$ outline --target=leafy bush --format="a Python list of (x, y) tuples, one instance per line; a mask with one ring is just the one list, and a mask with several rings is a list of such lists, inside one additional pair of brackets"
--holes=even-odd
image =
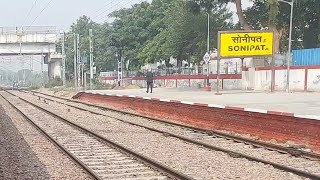
[(40, 86), (34, 85), (25, 89), (30, 90), (35, 90), (40, 89)]
[(97, 90), (101, 90), (112, 89), (116, 87), (116, 84), (107, 84), (99, 82), (94, 84), (94, 89)]
[(63, 84), (62, 80), (60, 79), (62, 78), (57, 78), (59, 77), (55, 78), (51, 80), (49, 80), (49, 81), (46, 85), (45, 83), (45, 88), (51, 88), (59, 86), (62, 86)]
[(100, 82), (98, 79), (93, 79), (93, 89), (98, 90), (103, 90), (112, 89), (116, 87), (116, 84), (108, 84)]

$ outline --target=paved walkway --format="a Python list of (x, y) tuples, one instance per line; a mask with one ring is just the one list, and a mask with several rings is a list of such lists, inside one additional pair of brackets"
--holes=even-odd
[(235, 91), (221, 92), (224, 94), (220, 96), (215, 95), (215, 92), (207, 92), (197, 89), (172, 89), (158, 88), (154, 90), (154, 94), (147, 94), (145, 89), (116, 90), (96, 90), (93, 92), (100, 93), (122, 95), (132, 95), (144, 97), (150, 97), (171, 100), (187, 101), (197, 103), (201, 103), (240, 107), (248, 108), (261, 109), (272, 111), (290, 112), (301, 115), (315, 115), (320, 116), (320, 93), (305, 93), (301, 92), (293, 93), (278, 92), (274, 93), (259, 92), (241, 91)]

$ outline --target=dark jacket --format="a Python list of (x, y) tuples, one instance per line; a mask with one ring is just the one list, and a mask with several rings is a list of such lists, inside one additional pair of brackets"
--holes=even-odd
[(146, 78), (147, 82), (152, 83), (153, 83), (153, 73), (148, 71), (146, 75)]

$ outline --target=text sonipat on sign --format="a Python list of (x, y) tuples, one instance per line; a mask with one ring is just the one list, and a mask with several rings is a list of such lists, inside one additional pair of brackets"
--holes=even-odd
[(220, 46), (219, 50), (220, 54), (220, 57), (224, 58), (225, 57), (240, 57), (261, 56), (272, 56), (273, 54), (273, 33), (271, 32), (240, 32), (242, 33), (234, 32), (221, 32), (219, 33), (220, 37)]

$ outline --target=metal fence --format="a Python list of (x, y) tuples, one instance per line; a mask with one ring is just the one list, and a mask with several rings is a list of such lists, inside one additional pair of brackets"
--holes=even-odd
[[(154, 68), (150, 70), (157, 76), (167, 76), (186, 75), (207, 75), (207, 74), (209, 70), (209, 74), (217, 74), (217, 63), (213, 62), (208, 65), (189, 67), (184, 67), (158, 68)], [(224, 61), (222, 60), (220, 64), (220, 74), (240, 74), (242, 70), (242, 65), (241, 60), (238, 62), (232, 62)], [(124, 77), (141, 77), (145, 76), (148, 70), (140, 70), (138, 71), (125, 71), (124, 73)], [(117, 77), (117, 73), (116, 71), (112, 71), (110, 72), (102, 72), (100, 73), (100, 77)]]

